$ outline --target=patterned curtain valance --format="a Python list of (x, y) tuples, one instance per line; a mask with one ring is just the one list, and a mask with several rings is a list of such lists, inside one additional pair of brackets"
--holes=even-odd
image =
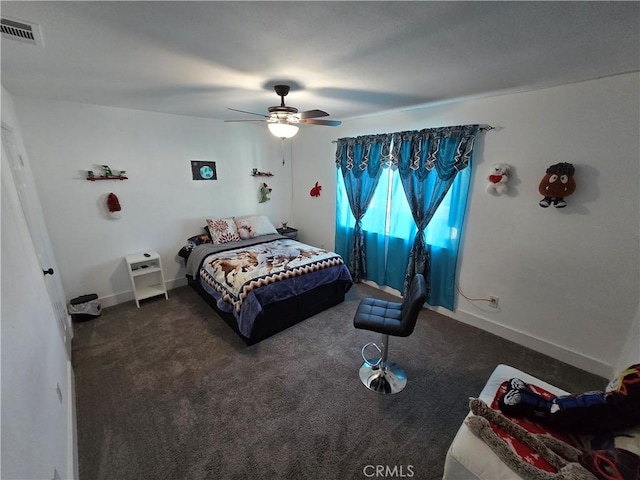
[[(439, 177), (443, 179), (452, 178), (458, 172), (468, 167), (471, 154), (476, 135), (480, 127), (479, 125), (465, 125), (463, 126), (443, 127), (403, 132), (393, 133), (393, 143), (391, 155), (393, 165), (405, 172), (412, 171), (422, 179), (435, 169)], [(405, 151), (405, 155), (401, 155), (401, 151)], [(405, 160), (400, 162), (401, 157)]]
[[(444, 179), (449, 178), (467, 167), (477, 132), (481, 129), (480, 124), (430, 128), (419, 130), (341, 138), (337, 140), (336, 159), (336, 166), (346, 171), (356, 168), (362, 171), (373, 168), (375, 170), (380, 167), (402, 168), (399, 163), (401, 149), (410, 148), (409, 162), (405, 167), (422, 176), (426, 175), (435, 168), (439, 176)], [(447, 155), (448, 161), (443, 161), (444, 156), (441, 151), (441, 146), (443, 139), (459, 138), (451, 163), (451, 156)], [(381, 145), (382, 149), (378, 166), (369, 165), (370, 152), (373, 145)], [(361, 161), (354, 161), (358, 156), (356, 152), (362, 148)], [(449, 140), (446, 145), (454, 145)]]
[[(363, 136), (341, 138), (337, 140), (336, 159), (336, 166), (346, 171), (351, 171), (355, 168), (361, 172), (369, 170), (370, 174), (389, 163), (392, 134), (376, 134)], [(377, 149), (381, 149), (380, 153), (380, 157), (378, 165), (370, 165), (370, 161), (372, 148)]]

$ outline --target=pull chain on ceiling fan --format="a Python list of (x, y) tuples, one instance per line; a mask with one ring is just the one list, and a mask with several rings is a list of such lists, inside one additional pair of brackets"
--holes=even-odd
[(264, 117), (264, 120), (228, 120), (225, 122), (242, 122), (259, 121), (266, 122), (271, 133), (275, 136), (283, 139), (295, 136), (299, 129), (298, 124), (322, 125), (327, 126), (338, 126), (342, 122), (335, 120), (318, 120), (319, 117), (330, 116), (327, 112), (317, 109), (299, 112), (297, 108), (285, 105), (284, 97), (288, 95), (290, 89), (290, 85), (275, 85), (274, 89), (277, 95), (281, 96), (281, 102), (279, 106), (274, 106), (268, 107), (269, 114), (265, 115), (231, 108), (228, 110)]

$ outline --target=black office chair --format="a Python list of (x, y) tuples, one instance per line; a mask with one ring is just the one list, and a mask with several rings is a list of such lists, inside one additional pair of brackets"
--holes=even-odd
[[(425, 278), (420, 274), (416, 274), (411, 282), (409, 290), (403, 302), (392, 302), (371, 298), (362, 298), (354, 318), (354, 328), (369, 330), (383, 334), (382, 349), (372, 341), (362, 348), (362, 355), (364, 362), (359, 372), (361, 380), (366, 387), (378, 393), (385, 394), (392, 394), (400, 392), (406, 385), (407, 381), (405, 372), (397, 365), (387, 359), (389, 335), (393, 336), (404, 337), (411, 335), (415, 327), (418, 315), (426, 299), (427, 294)], [(364, 350), (373, 345), (382, 356), (372, 360), (366, 358)]]

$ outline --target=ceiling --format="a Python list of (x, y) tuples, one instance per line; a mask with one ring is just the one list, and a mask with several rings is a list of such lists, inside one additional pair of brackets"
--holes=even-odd
[(36, 2), (1, 1), (1, 16), (40, 25), (42, 47), (1, 38), (1, 84), (12, 94), (217, 119), (256, 119), (250, 115), (229, 111), (228, 107), (262, 114), (280, 101), (271, 87), (278, 82), (293, 85), (285, 103), (303, 110), (319, 108), (332, 114), (329, 119), (348, 119), (380, 112), (427, 105), (455, 99), (524, 91), (640, 70), (640, 4), (636, 2), (401, 2), (246, 1)]

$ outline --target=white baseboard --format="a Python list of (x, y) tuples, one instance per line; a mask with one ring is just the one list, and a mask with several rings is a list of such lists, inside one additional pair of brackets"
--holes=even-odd
[[(107, 296), (99, 297), (100, 304), (102, 308), (111, 307), (125, 302), (134, 301), (133, 290)], [(171, 280), (165, 282), (168, 291), (180, 287), (187, 285), (187, 281), (185, 277)]]
[(75, 480), (79, 478), (78, 446), (77, 439), (77, 425), (76, 406), (75, 383), (75, 376), (71, 361), (67, 361), (67, 405), (68, 409), (67, 416), (67, 471), (68, 478)]
[(455, 313), (440, 307), (436, 307), (431, 309), (446, 316), (488, 332), (563, 362), (610, 380), (615, 374), (614, 367), (601, 360), (574, 351), (549, 341), (498, 323), (463, 310), (458, 309)]

